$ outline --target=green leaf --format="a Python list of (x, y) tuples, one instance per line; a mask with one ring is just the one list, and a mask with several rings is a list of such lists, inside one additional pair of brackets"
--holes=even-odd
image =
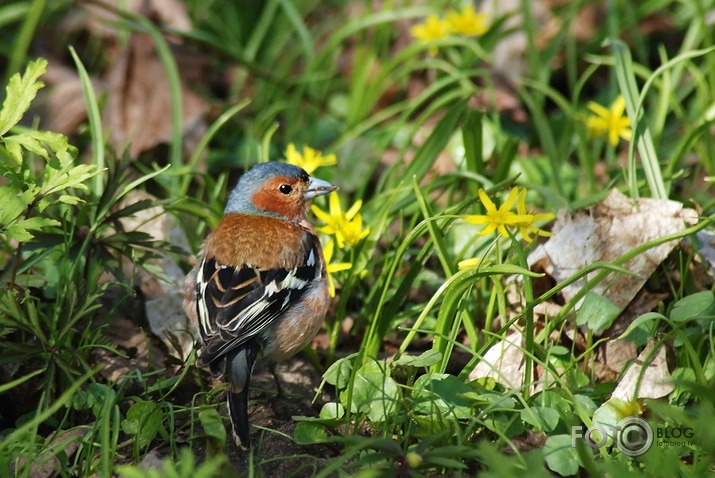
[(644, 345), (647, 341), (647, 338), (651, 336), (658, 321), (665, 319), (667, 318), (663, 315), (656, 312), (649, 312), (638, 316), (618, 338), (621, 339), (626, 339), (634, 342), (640, 346)]
[(71, 205), (76, 205), (82, 202), (86, 202), (84, 200), (78, 197), (64, 194), (59, 196), (58, 200), (59, 202)]
[(670, 314), (670, 318), (675, 322), (685, 322), (689, 320), (706, 316), (712, 316), (715, 311), (715, 297), (712, 291), (703, 291), (684, 297), (674, 304), (673, 308)]
[(442, 359), (442, 354), (438, 350), (431, 349), (424, 352), (420, 355), (416, 357), (408, 354), (401, 355), (398, 359), (393, 362), (394, 365), (399, 365), (417, 367), (428, 367), (439, 363)]
[(49, 152), (44, 148), (42, 143), (36, 138), (33, 131), (29, 131), (5, 137), (3, 140), (8, 151), (19, 166), (23, 161), (22, 149), (38, 155), (48, 160), (49, 158)]
[(414, 408), (415, 412), (430, 415), (438, 412), (442, 415), (459, 419), (473, 417), (473, 410), (470, 401), (467, 397), (473, 392), (473, 388), (452, 375), (446, 374), (432, 373), (420, 376), (415, 382), (412, 397), (415, 403)]
[(10, 225), (5, 228), (5, 233), (8, 239), (20, 242), (27, 242), (35, 236), (28, 231), (40, 231), (46, 227), (57, 226), (61, 224), (56, 220), (47, 218), (33, 217)]
[(329, 402), (325, 403), (321, 409), (319, 416), (322, 419), (330, 420), (331, 419), (338, 419), (343, 417), (345, 413), (345, 408), (341, 403), (337, 402)]
[(136, 442), (141, 449), (150, 444), (162, 427), (162, 415), (161, 410), (157, 403), (150, 401), (140, 401), (131, 406), (127, 412), (127, 417), (122, 423), (122, 430), (129, 435), (135, 435)]
[(604, 296), (590, 290), (586, 295), (582, 304), (577, 312), (576, 319), (577, 326), (587, 324), (589, 328), (597, 333), (601, 332), (610, 326), (620, 313), (620, 309)]
[(2, 206), (0, 209), (0, 227), (6, 226), (19, 217), (33, 201), (39, 191), (39, 188), (31, 188), (26, 191), (22, 191), (14, 184), (0, 186), (0, 203)]
[[(353, 413), (361, 412), (366, 414), (369, 420), (376, 423), (382, 422), (396, 413), (397, 406), (401, 399), (401, 394), (397, 383), (388, 374), (385, 368), (376, 362), (368, 362), (357, 371), (355, 378), (350, 406)], [(341, 394), (341, 401), (346, 404), (347, 398), (347, 390)]]
[(338, 360), (329, 367), (324, 374), (323, 377), (326, 382), (334, 386), (339, 390), (347, 388), (352, 371), (353, 365), (350, 357), (346, 357)]
[(296, 444), (301, 445), (308, 445), (328, 442), (328, 435), (326, 429), (318, 423), (304, 421), (306, 422), (299, 422), (295, 427), (293, 435)]
[(548, 437), (543, 450), (544, 456), (547, 466), (553, 471), (563, 476), (573, 476), (578, 472), (579, 466), (577, 450), (573, 445), (573, 441), (571, 435), (556, 435)]
[(75, 188), (83, 190), (88, 189), (84, 182), (98, 173), (97, 168), (93, 165), (86, 165), (82, 164), (74, 167), (67, 166), (61, 169), (55, 169), (48, 166), (46, 170), (45, 177), (43, 184), (43, 194), (48, 195), (70, 188)]
[(208, 408), (200, 410), (199, 415), (199, 419), (206, 435), (213, 438), (217, 439), (220, 443), (225, 444), (226, 442), (226, 430), (223, 424), (223, 420), (218, 411), (214, 408)]
[(18, 123), (24, 114), (29, 108), (31, 103), (35, 97), (38, 90), (45, 85), (41, 82), (37, 81), (40, 76), (46, 72), (47, 61), (41, 58), (29, 63), (23, 76), (17, 73), (12, 76), (6, 89), (6, 94), (0, 114), (0, 136), (3, 136)]
[(559, 413), (552, 408), (539, 406), (534, 406), (520, 410), (520, 414), (523, 421), (533, 426), (536, 431), (550, 432), (554, 430), (558, 424), (559, 420)]

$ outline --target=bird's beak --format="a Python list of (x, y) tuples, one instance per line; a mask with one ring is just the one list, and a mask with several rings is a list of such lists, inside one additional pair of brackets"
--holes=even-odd
[(329, 193), (338, 189), (337, 187), (326, 181), (315, 178), (311, 176), (309, 180), (308, 188), (303, 196), (307, 199), (312, 199)]

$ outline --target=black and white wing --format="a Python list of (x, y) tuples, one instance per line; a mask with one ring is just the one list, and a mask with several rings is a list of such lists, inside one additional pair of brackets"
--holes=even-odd
[(284, 268), (260, 269), (246, 265), (238, 267), (218, 263), (214, 257), (204, 257), (199, 267), (197, 275), (197, 310), (201, 335), (205, 344), (199, 361), (203, 364), (209, 364), (223, 357), (226, 353), (253, 338), (265, 330), (279, 317), (302, 297), (315, 281), (321, 279), (323, 266), (320, 262), (319, 244), (313, 235), (305, 234), (309, 243), (302, 263), (291, 269)]

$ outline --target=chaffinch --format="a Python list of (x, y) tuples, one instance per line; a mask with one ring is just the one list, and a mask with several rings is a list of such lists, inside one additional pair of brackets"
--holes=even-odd
[(269, 162), (256, 165), (242, 176), (229, 197), (222, 220), (204, 243), (198, 264), (187, 276), (184, 288), (184, 308), (188, 316), (198, 322), (203, 344), (198, 361), (202, 365), (209, 365), (213, 373), (224, 376), (228, 382), (227, 402), (236, 444), (250, 447), (248, 408), (249, 384), (255, 361), (260, 357), (271, 364), (290, 358), (308, 344), (318, 332), (329, 307), (329, 295), (325, 261), (319, 240), (306, 218), (310, 200), (338, 189), (330, 183), (311, 177), (302, 168), (284, 163)]

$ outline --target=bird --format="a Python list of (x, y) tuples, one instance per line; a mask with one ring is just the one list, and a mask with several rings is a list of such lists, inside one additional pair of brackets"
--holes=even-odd
[(259, 360), (270, 365), (289, 359), (311, 342), (322, 324), (329, 308), (330, 300), (326, 266), (320, 241), (307, 219), (307, 213), (311, 200), (334, 191), (337, 187), (326, 181), (311, 177), (301, 167), (279, 162), (266, 162), (255, 165), (242, 175), (229, 196), (221, 221), (207, 237), (198, 256), (197, 264), (187, 275), (184, 285), (184, 309), (190, 320), (197, 322), (202, 343), (198, 356), (198, 365), (209, 366), (214, 375), (224, 377), (227, 382), (227, 406), (235, 442), (240, 447), (250, 449), (248, 408), (249, 386), (255, 362)]

